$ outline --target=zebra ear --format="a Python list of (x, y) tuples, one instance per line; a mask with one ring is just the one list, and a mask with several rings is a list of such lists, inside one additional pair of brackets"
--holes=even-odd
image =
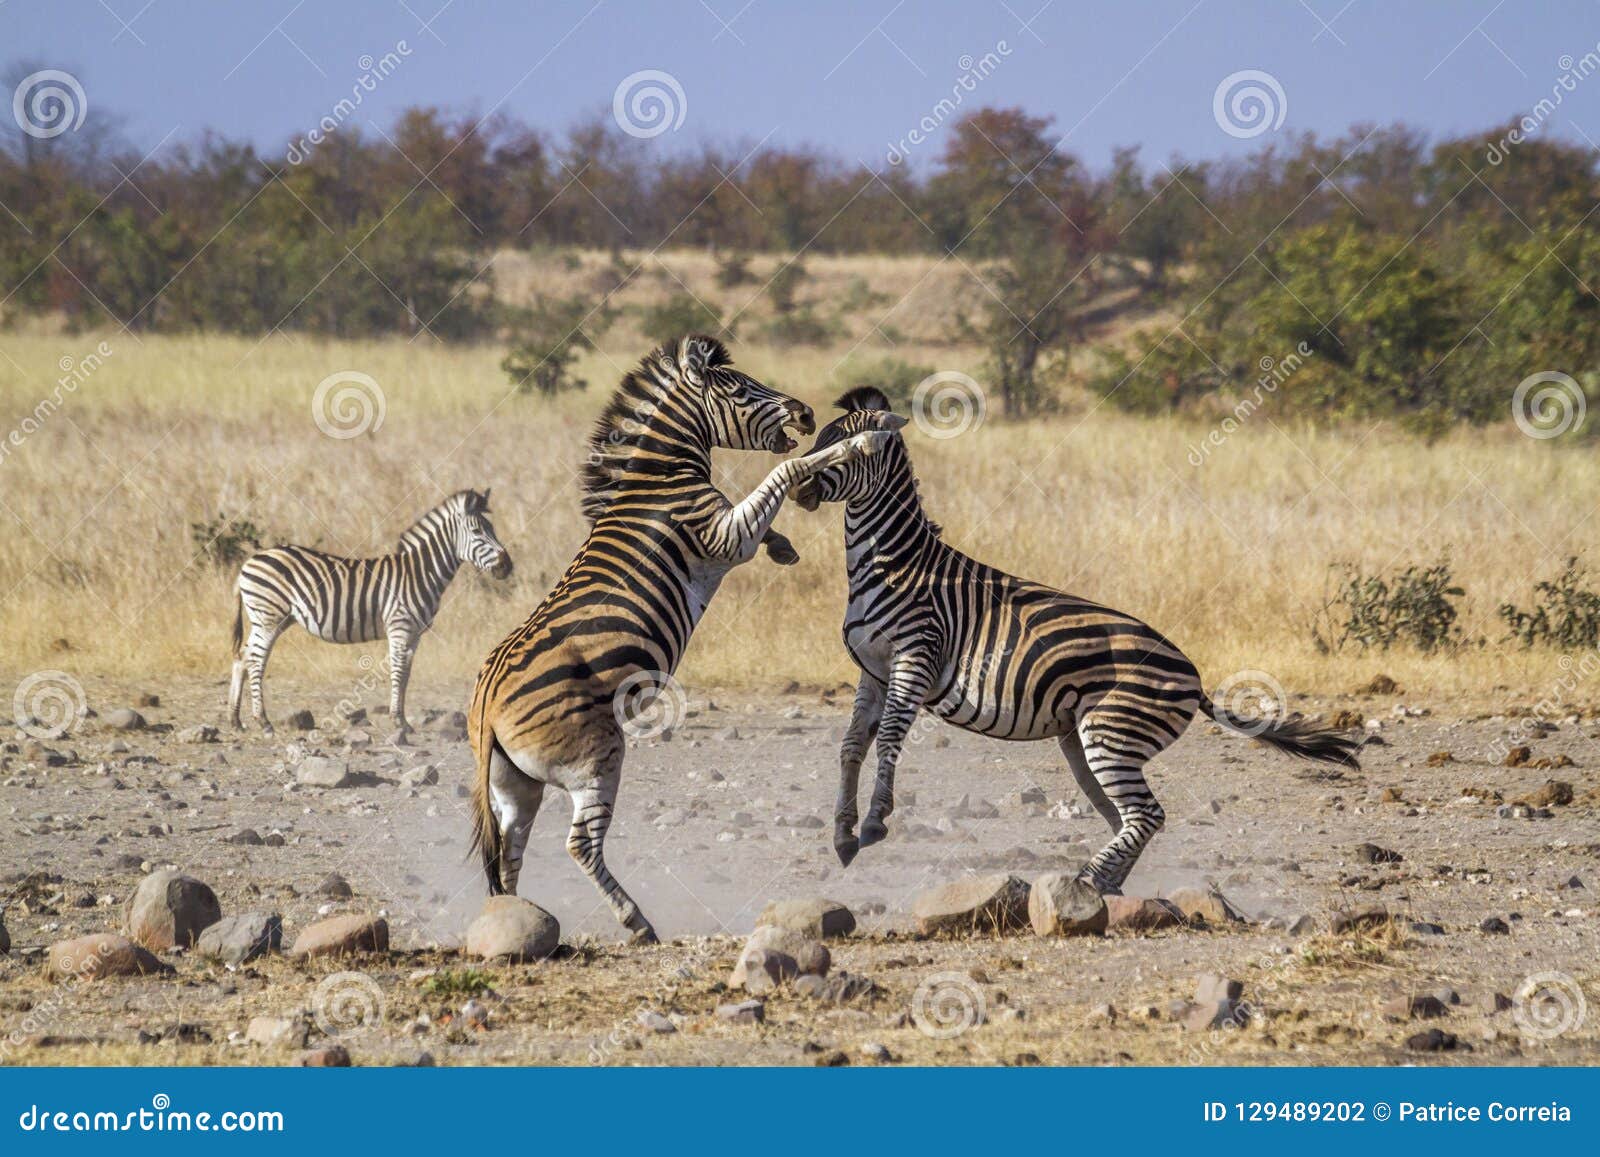
[(705, 388), (708, 370), (713, 359), (713, 355), (707, 340), (696, 335), (683, 338), (679, 343), (678, 358), (679, 370), (684, 381), (688, 384), (697, 388)]
[(482, 510), (487, 511), (489, 507), (492, 488), (486, 488), (482, 495)]
[(905, 427), (909, 421), (907, 417), (885, 411), (877, 415), (876, 425), (879, 429), (887, 431), (897, 431)]

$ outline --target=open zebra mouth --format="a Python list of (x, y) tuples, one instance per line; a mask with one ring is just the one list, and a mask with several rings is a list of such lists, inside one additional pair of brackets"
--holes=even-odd
[(792, 431), (807, 436), (815, 430), (815, 421), (808, 407), (797, 411), (791, 410), (789, 415), (783, 422), (771, 441), (770, 448), (774, 453), (785, 454), (797, 448), (799, 442), (785, 431)]

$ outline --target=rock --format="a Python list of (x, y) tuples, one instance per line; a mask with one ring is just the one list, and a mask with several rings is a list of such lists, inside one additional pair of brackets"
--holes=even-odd
[(295, 771), (296, 782), (302, 785), (329, 789), (344, 788), (352, 782), (347, 761), (324, 756), (308, 755), (302, 759)]
[(1414, 921), (1410, 925), (1411, 931), (1419, 935), (1430, 936), (1443, 936), (1445, 932), (1444, 926), (1431, 922)]
[(1089, 1013), (1089, 1018), (1094, 1021), (1109, 1025), (1115, 1023), (1119, 1015), (1112, 1003), (1106, 1002), (1094, 1006)]
[(218, 743), (220, 737), (217, 728), (207, 725), (197, 725), (177, 732), (174, 737), (179, 742), (198, 744)]
[(1369, 683), (1353, 688), (1353, 694), (1387, 695), (1400, 693), (1402, 690), (1395, 680), (1385, 674), (1378, 674)]
[(1301, 914), (1288, 924), (1287, 931), (1294, 936), (1307, 935), (1315, 930), (1316, 922), (1314, 918), (1308, 914)]
[(1405, 1047), (1410, 1050), (1427, 1052), (1452, 1051), (1459, 1049), (1471, 1050), (1471, 1046), (1459, 1041), (1456, 1035), (1437, 1028), (1432, 1028), (1406, 1038)]
[(771, 925), (760, 925), (748, 938), (729, 980), (730, 988), (743, 988), (752, 992), (766, 992), (784, 981), (803, 974), (826, 975), (831, 963), (830, 953), (820, 942), (792, 930)]
[(1184, 1014), (1181, 1023), (1185, 1031), (1198, 1032), (1242, 1027), (1248, 1020), (1248, 1007), (1234, 999), (1222, 999), (1193, 1004)]
[(1400, 853), (1384, 848), (1372, 843), (1363, 843), (1355, 848), (1355, 855), (1357, 859), (1368, 864), (1386, 864), (1403, 862), (1404, 858)]
[(1104, 932), (1108, 923), (1107, 901), (1093, 887), (1071, 875), (1052, 873), (1040, 877), (1032, 883), (1028, 897), (1028, 915), (1035, 933), (1041, 937), (1058, 936), (1098, 935)]
[(1503, 767), (1514, 768), (1524, 766), (1532, 760), (1532, 752), (1530, 747), (1523, 745), (1510, 748), (1503, 761)]
[(389, 926), (384, 918), (359, 915), (346, 915), (328, 918), (311, 924), (300, 932), (291, 950), (291, 955), (304, 958), (334, 956), (366, 952), (387, 952), (389, 945)]
[(849, 1065), (849, 1058), (845, 1053), (839, 1050), (830, 1050), (819, 1055), (814, 1062), (815, 1067), (843, 1067)]
[(1165, 900), (1149, 898), (1121, 896), (1105, 896), (1108, 930), (1117, 930), (1142, 932), (1182, 926), (1186, 922), (1181, 912)]
[(848, 936), (856, 929), (856, 918), (845, 905), (823, 898), (804, 898), (775, 901), (768, 904), (756, 919), (757, 926), (778, 926), (818, 940)]
[(730, 977), (729, 987), (736, 989), (741, 988), (753, 994), (761, 994), (773, 991), (786, 981), (796, 976), (797, 967), (793, 959), (777, 952), (757, 947), (744, 949)]
[(245, 1041), (268, 1047), (282, 1047), (305, 1048), (309, 1028), (303, 1019), (263, 1016), (256, 1016), (250, 1020), (245, 1033)]
[(470, 999), (460, 1008), (460, 1013), (463, 1023), (472, 1028), (479, 1029), (487, 1027), (490, 1017), (489, 1007), (476, 999)]
[(105, 717), (105, 725), (113, 729), (121, 731), (133, 731), (145, 729), (148, 725), (146, 719), (138, 711), (127, 708), (121, 708), (109, 712)]
[(136, 702), (136, 706), (142, 708), (157, 708), (161, 705), (160, 695), (146, 692), (138, 695)]
[(11, 946), (11, 940), (9, 932), (6, 927), (4, 921), (4, 909), (0, 907), (0, 956), (9, 954)]
[(1380, 905), (1359, 909), (1338, 911), (1333, 913), (1330, 923), (1330, 931), (1335, 934), (1346, 934), (1351, 932), (1377, 929), (1391, 922), (1393, 918), (1386, 908)]
[(423, 764), (408, 770), (401, 774), (399, 781), (402, 787), (417, 788), (436, 785), (439, 781), (439, 773), (434, 764)]
[(1030, 884), (1018, 877), (999, 874), (952, 881), (922, 892), (914, 901), (913, 912), (923, 933), (948, 932), (952, 933), (1005, 932), (1021, 929), (1027, 925)]
[(734, 1024), (762, 1024), (765, 1019), (765, 1002), (753, 999), (735, 1003), (727, 1003), (717, 1006), (715, 1013), (718, 1019)]
[(296, 1060), (299, 1067), (351, 1067), (351, 1058), (347, 1049), (340, 1045), (333, 1045), (305, 1052)]
[(1480, 1012), (1488, 1017), (1510, 1010), (1514, 1005), (1510, 998), (1500, 993), (1491, 991), (1481, 994), (1477, 1002), (1477, 1006)]
[(642, 1009), (637, 1013), (635, 1020), (638, 1025), (647, 1031), (659, 1034), (669, 1034), (677, 1032), (677, 1027), (668, 1017), (654, 1010), (648, 1009)]
[(46, 975), (52, 980), (83, 979), (97, 979), (110, 976), (162, 974), (173, 970), (144, 948), (119, 935), (99, 933), (59, 942), (49, 949), (46, 964)]
[(1380, 1011), (1387, 1017), (1400, 1020), (1437, 1018), (1446, 1015), (1447, 1010), (1444, 1002), (1433, 994), (1414, 994), (1398, 996), (1384, 1002), (1380, 1007)]
[(176, 871), (162, 870), (150, 874), (141, 881), (124, 907), (124, 931), (134, 941), (154, 951), (164, 951), (175, 946), (192, 947), (203, 930), (221, 919), (220, 903), (211, 888), (199, 880)]
[(1244, 916), (1217, 890), (1208, 888), (1182, 887), (1164, 893), (1161, 898), (1179, 911), (1187, 922), (1220, 927), (1230, 923), (1244, 923)]
[(1486, 934), (1497, 935), (1506, 935), (1510, 933), (1510, 928), (1506, 921), (1498, 917), (1491, 916), (1482, 921), (1479, 926), (1480, 931)]
[(286, 721), (286, 726), (294, 730), (303, 731), (310, 731), (316, 729), (316, 721), (310, 709), (301, 709), (290, 715)]
[(201, 954), (229, 964), (237, 965), (281, 950), (282, 936), (282, 922), (279, 914), (252, 912), (225, 917), (207, 927), (198, 937), (197, 948)]
[(1196, 979), (1195, 1002), (1201, 1004), (1213, 1003), (1225, 1000), (1238, 1000), (1242, 995), (1244, 986), (1243, 981), (1217, 974), (1200, 974)]
[(894, 1058), (889, 1048), (880, 1042), (869, 1041), (862, 1044), (860, 1048), (863, 1057), (876, 1063), (891, 1063)]
[(315, 894), (328, 897), (332, 899), (351, 899), (354, 895), (353, 888), (342, 874), (333, 871), (323, 878), (315, 888)]
[(792, 983), (792, 988), (799, 994), (820, 1002), (836, 1004), (848, 1004), (858, 999), (876, 997), (881, 991), (878, 985), (869, 978), (843, 971), (826, 976), (808, 974), (797, 977)]
[(1542, 787), (1525, 797), (1514, 802), (1537, 808), (1546, 808), (1554, 806), (1565, 806), (1571, 804), (1574, 798), (1574, 789), (1568, 781), (1548, 780)]
[(225, 842), (235, 845), (248, 846), (258, 846), (263, 843), (262, 836), (254, 829), (246, 828), (225, 838)]
[(518, 962), (545, 959), (554, 953), (560, 945), (560, 926), (556, 918), (532, 902), (516, 896), (500, 895), (489, 897), (467, 930), (464, 948), (469, 955), (482, 959), (502, 959)]

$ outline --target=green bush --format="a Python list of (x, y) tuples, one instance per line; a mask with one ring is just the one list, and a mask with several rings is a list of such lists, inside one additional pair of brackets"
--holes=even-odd
[(883, 391), (897, 412), (909, 415), (916, 387), (923, 381), (937, 371), (933, 367), (913, 364), (897, 358), (887, 357), (875, 361), (846, 367), (844, 376), (851, 386), (873, 386)]
[(266, 538), (265, 533), (252, 521), (245, 519), (231, 519), (222, 511), (210, 521), (191, 523), (191, 537), (200, 556), (219, 568), (228, 569), (235, 567), (261, 548)]
[(585, 297), (558, 298), (539, 295), (532, 306), (514, 313), (511, 324), (511, 349), (500, 365), (513, 380), (519, 392), (537, 391), (547, 397), (571, 389), (585, 390), (588, 382), (573, 375), (572, 370), (581, 353), (595, 348), (594, 341), (614, 322), (615, 312), (605, 302), (593, 307)]
[(732, 338), (731, 333), (723, 326), (720, 308), (686, 292), (676, 294), (659, 304), (646, 307), (641, 311), (641, 328), (645, 336), (653, 342), (662, 343), (690, 333), (701, 333)]
[(716, 284), (723, 289), (730, 289), (756, 281), (756, 277), (749, 268), (750, 258), (748, 254), (736, 251), (723, 254), (717, 260)]
[(1520, 640), (1526, 647), (1541, 643), (1563, 648), (1593, 648), (1600, 645), (1600, 594), (1586, 586), (1587, 570), (1580, 566), (1576, 557), (1570, 557), (1560, 575), (1552, 581), (1542, 581), (1534, 585), (1536, 600), (1532, 609), (1524, 610), (1508, 602), (1499, 608), (1499, 616), (1507, 622), (1509, 636)]
[(1463, 589), (1453, 584), (1451, 567), (1447, 560), (1428, 566), (1410, 565), (1391, 577), (1365, 573), (1350, 564), (1337, 564), (1337, 589), (1321, 610), (1312, 630), (1314, 643), (1322, 653), (1337, 651), (1352, 642), (1363, 650), (1374, 648), (1384, 650), (1406, 642), (1427, 653), (1461, 642), (1454, 600), (1464, 596)]

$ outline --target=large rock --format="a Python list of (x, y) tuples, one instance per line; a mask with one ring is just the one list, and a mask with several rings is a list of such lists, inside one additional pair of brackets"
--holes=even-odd
[(46, 964), (46, 974), (52, 980), (83, 979), (97, 979), (110, 976), (127, 976), (166, 973), (173, 970), (146, 949), (119, 935), (100, 933), (60, 942), (49, 948)]
[(1035, 932), (1041, 936), (1097, 935), (1104, 932), (1109, 921), (1106, 901), (1095, 888), (1071, 875), (1052, 873), (1036, 879), (1030, 890), (1028, 900), (1028, 915)]
[(1216, 926), (1244, 922), (1244, 917), (1218, 890), (1193, 887), (1180, 887), (1164, 893), (1162, 898), (1178, 910), (1189, 923)]
[(923, 933), (946, 932), (1003, 932), (1024, 928), (1028, 922), (1029, 883), (1019, 877), (997, 874), (959, 880), (937, 886), (918, 895), (913, 905), (913, 912)]
[(201, 954), (229, 964), (237, 965), (280, 950), (282, 942), (282, 921), (278, 914), (251, 912), (223, 918), (205, 929), (198, 938), (197, 947)]
[(464, 948), (469, 955), (485, 959), (505, 959), (513, 961), (528, 961), (546, 958), (556, 951), (560, 943), (560, 925), (555, 917), (530, 901), (511, 895), (498, 895), (487, 898), (479, 915), (467, 929)]
[(298, 765), (295, 772), (296, 780), (301, 785), (324, 788), (341, 788), (350, 784), (352, 780), (347, 761), (323, 756), (307, 755)]
[(139, 712), (128, 708), (121, 708), (112, 711), (107, 714), (104, 721), (106, 726), (116, 730), (127, 731), (142, 730), (147, 727), (147, 721)]
[(748, 938), (729, 980), (730, 987), (758, 993), (766, 992), (792, 977), (806, 974), (825, 975), (831, 964), (831, 954), (823, 944), (801, 933), (772, 925), (760, 925)]
[(781, 927), (815, 939), (824, 939), (847, 936), (856, 929), (855, 915), (844, 905), (824, 898), (803, 898), (769, 902), (757, 918), (756, 925)]
[(203, 930), (221, 919), (221, 906), (213, 890), (200, 880), (174, 870), (161, 870), (150, 874), (141, 881), (125, 905), (125, 932), (134, 941), (154, 951), (193, 946)]
[(1153, 931), (1182, 926), (1185, 918), (1176, 907), (1164, 900), (1158, 899), (1112, 895), (1105, 897), (1108, 918), (1107, 929), (1137, 932)]
[(389, 945), (389, 928), (386, 920), (380, 917), (356, 915), (343, 915), (322, 920), (305, 927), (298, 936), (291, 950), (291, 955), (299, 957), (339, 956), (364, 952), (387, 952)]

